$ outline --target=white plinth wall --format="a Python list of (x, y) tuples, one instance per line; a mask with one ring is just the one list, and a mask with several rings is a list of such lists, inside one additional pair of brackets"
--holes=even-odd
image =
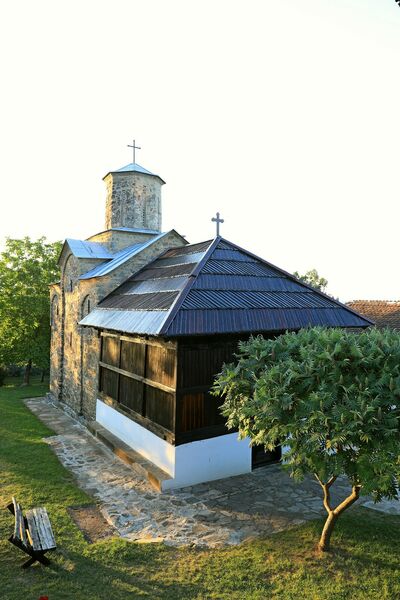
[(174, 446), (165, 441), (135, 422), (101, 401), (97, 399), (96, 414), (96, 421), (132, 448), (170, 475), (171, 479), (163, 481), (162, 489), (172, 489), (250, 472), (252, 467), (251, 450), (248, 439), (238, 441), (237, 433), (232, 433), (212, 438)]

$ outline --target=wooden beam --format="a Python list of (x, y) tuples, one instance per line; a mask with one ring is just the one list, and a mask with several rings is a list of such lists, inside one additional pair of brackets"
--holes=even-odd
[(109, 370), (125, 376), (155, 388), (160, 389), (169, 393), (175, 393), (176, 389), (173, 387), (167, 386), (163, 384), (154, 381), (119, 368), (108, 364), (101, 361), (98, 362), (100, 366)]

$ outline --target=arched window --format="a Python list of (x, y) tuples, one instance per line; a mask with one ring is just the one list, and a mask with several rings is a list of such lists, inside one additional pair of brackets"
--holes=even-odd
[(58, 299), (58, 295), (54, 294), (51, 300), (50, 311), (50, 322), (51, 326), (56, 326), (58, 322), (59, 310)]
[(86, 295), (83, 300), (81, 304), (81, 318), (84, 318), (91, 310), (91, 303), (90, 296), (88, 295)]

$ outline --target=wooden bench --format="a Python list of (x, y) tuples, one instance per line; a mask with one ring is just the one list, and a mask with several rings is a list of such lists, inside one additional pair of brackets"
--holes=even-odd
[(12, 501), (7, 507), (15, 517), (15, 525), (13, 533), (8, 540), (31, 557), (21, 566), (26, 569), (37, 561), (45, 565), (49, 565), (50, 561), (45, 555), (47, 552), (56, 548), (55, 539), (47, 512), (45, 508), (36, 508), (27, 511), (24, 517), (21, 506), (13, 496)]

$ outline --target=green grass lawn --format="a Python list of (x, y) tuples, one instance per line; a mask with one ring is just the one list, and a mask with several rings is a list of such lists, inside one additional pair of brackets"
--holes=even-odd
[[(30, 387), (21, 388), (10, 382), (0, 389), (0, 600), (37, 600), (40, 595), (48, 595), (49, 600), (111, 600), (143, 598), (190, 599), (226, 598), (233, 599), (299, 599), (328, 600), (400, 599), (400, 519), (360, 508), (351, 510), (339, 523), (333, 539), (335, 550), (331, 555), (319, 556), (314, 550), (323, 521), (312, 522), (292, 530), (257, 541), (222, 550), (177, 549), (158, 544), (135, 544), (116, 539), (89, 545), (67, 514), (67, 506), (93, 502), (90, 498), (76, 486), (70, 473), (64, 469), (42, 438), (53, 434), (25, 408), (21, 398), (43, 395), (47, 387), (34, 381)], [(50, 556), (53, 566), (45, 568), (37, 564), (26, 571), (19, 568), (26, 556), (7, 541), (13, 526), (13, 516), (4, 508), (14, 494), (25, 508), (45, 505), (50, 515), (58, 546)]]

